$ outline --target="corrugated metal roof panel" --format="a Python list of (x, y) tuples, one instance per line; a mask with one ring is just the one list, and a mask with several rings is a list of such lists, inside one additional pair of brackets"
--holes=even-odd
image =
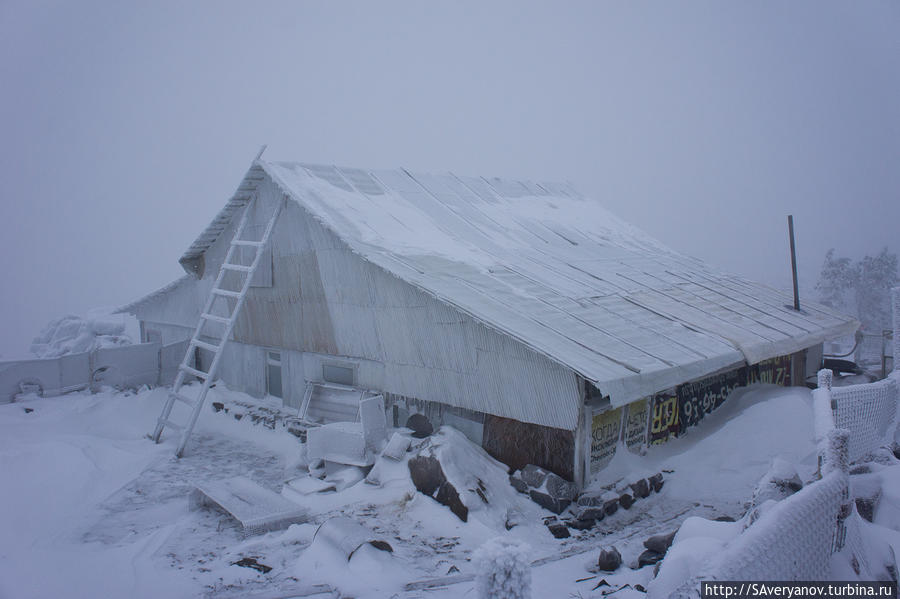
[[(580, 195), (571, 185), (411, 173), (403, 170), (375, 171), (293, 163), (258, 162), (247, 176), (266, 171), (287, 195), (302, 205), (363, 258), (592, 381), (618, 405), (747, 359), (750, 363), (799, 350), (830, 337), (854, 331), (856, 321), (806, 301), (801, 314), (785, 307), (791, 297), (761, 285), (714, 271), (695, 259), (679, 254), (604, 210), (599, 204)], [(182, 259), (186, 269), (225, 228), (239, 205), (234, 197)]]

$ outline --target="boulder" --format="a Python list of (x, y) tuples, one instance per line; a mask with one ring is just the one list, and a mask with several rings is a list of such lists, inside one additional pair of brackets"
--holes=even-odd
[(665, 555), (672, 543), (677, 531), (677, 529), (670, 532), (670, 533), (655, 535), (648, 538), (643, 542), (644, 547), (650, 551), (654, 552), (661, 555)]
[(619, 502), (619, 497), (607, 499), (603, 504), (604, 513), (608, 516), (612, 515), (618, 510)]
[(529, 487), (535, 488), (539, 488), (543, 486), (545, 480), (550, 473), (550, 472), (532, 464), (528, 464), (518, 472), (520, 477)]
[(554, 522), (547, 525), (548, 529), (555, 538), (559, 539), (566, 538), (570, 537), (570, 533), (567, 526), (559, 522)]
[(648, 479), (641, 479), (636, 482), (631, 484), (630, 488), (635, 498), (645, 498), (649, 496), (651, 491), (651, 487)]
[(573, 516), (577, 519), (582, 520), (592, 520), (596, 521), (601, 520), (606, 516), (602, 506), (593, 506), (575, 505), (572, 509)]
[(619, 552), (613, 545), (609, 547), (602, 547), (599, 554), (597, 565), (599, 570), (608, 572), (612, 572), (616, 570), (621, 566), (622, 560), (621, 554)]
[(510, 483), (518, 492), (523, 493), (527, 493), (528, 489), (528, 485), (520, 478), (516, 474), (508, 476)]
[(640, 554), (638, 558), (638, 568), (656, 564), (661, 561), (664, 557), (664, 555), (648, 549)]
[(647, 479), (651, 487), (654, 492), (658, 492), (662, 489), (664, 482), (663, 477), (662, 472), (655, 474)]
[(447, 506), (461, 521), (467, 522), (468, 509), (463, 503), (456, 488), (447, 480), (440, 463), (436, 457), (430, 456), (416, 455), (407, 462), (411, 478), (418, 491), (431, 497), (443, 505)]
[(555, 498), (548, 494), (532, 488), (529, 492), (530, 499), (542, 507), (556, 514), (560, 514), (571, 504), (570, 500)]
[(421, 414), (412, 414), (407, 420), (405, 426), (413, 431), (412, 436), (421, 439), (428, 437), (434, 432), (433, 426), (425, 416)]
[(566, 526), (571, 529), (580, 530), (587, 530), (591, 528), (596, 524), (596, 520), (592, 519), (571, 519), (565, 521)]
[(629, 509), (634, 504), (635, 498), (631, 494), (626, 492), (619, 495), (618, 502), (625, 510)]

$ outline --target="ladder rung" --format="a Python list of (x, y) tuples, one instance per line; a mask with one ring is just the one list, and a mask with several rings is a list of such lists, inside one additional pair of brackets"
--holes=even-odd
[(180, 431), (185, 429), (185, 426), (175, 423), (170, 420), (160, 418), (158, 421), (158, 424)]
[(200, 317), (204, 319), (222, 323), (223, 324), (229, 324), (231, 319), (219, 316), (206, 313), (203, 313)]
[(218, 354), (220, 347), (216, 345), (212, 344), (196, 339), (192, 339), (190, 343), (196, 347), (199, 347)]
[(216, 295), (227, 297), (239, 298), (241, 294), (239, 292), (217, 288), (213, 288), (212, 293)]
[(226, 270), (231, 270), (241, 272), (249, 272), (253, 269), (251, 266), (247, 266), (235, 264), (227, 263), (223, 263), (222, 268)]
[(232, 240), (232, 245), (239, 246), (262, 247), (264, 242), (260, 241), (256, 241), (237, 239)]
[(193, 375), (204, 380), (205, 380), (209, 377), (209, 373), (201, 371), (185, 365), (181, 365), (179, 368), (183, 371)]
[(195, 407), (195, 402), (189, 398), (180, 394), (175, 392), (171, 392), (170, 395), (172, 398), (185, 404), (191, 407)]

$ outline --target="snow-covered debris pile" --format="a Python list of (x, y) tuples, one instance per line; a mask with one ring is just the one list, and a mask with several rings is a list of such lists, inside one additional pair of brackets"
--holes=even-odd
[(531, 572), (528, 546), (522, 543), (499, 538), (487, 540), (473, 555), (473, 561), (479, 564), (479, 569), (476, 584), (479, 599), (531, 599)]
[(553, 473), (532, 464), (529, 464), (509, 477), (510, 483), (516, 490), (529, 495), (534, 502), (557, 514), (562, 513), (574, 500), (577, 493), (577, 487), (572, 483)]
[(98, 349), (132, 344), (133, 340), (126, 332), (125, 316), (121, 315), (98, 314), (82, 317), (70, 315), (51, 321), (34, 340), (30, 348), (31, 353), (40, 358), (53, 358), (74, 353), (88, 352)]
[[(448, 426), (442, 426), (437, 433), (423, 441), (408, 463), (411, 478), (419, 491), (446, 505), (464, 522), (477, 513), (480, 521), (498, 531), (507, 525), (507, 510), (513, 506), (524, 507), (525, 502), (509, 484), (506, 466), (491, 457), (480, 447), (474, 444), (460, 432)], [(537, 505), (533, 511), (537, 516)]]

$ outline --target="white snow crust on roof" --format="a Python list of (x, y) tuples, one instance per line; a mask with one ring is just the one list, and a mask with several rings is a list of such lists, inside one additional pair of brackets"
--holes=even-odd
[[(256, 161), (235, 196), (256, 185), (261, 169), (284, 191), (363, 258), (584, 376), (619, 405), (722, 369), (790, 353), (855, 330), (857, 321), (819, 305), (804, 301), (801, 312), (793, 311), (790, 294), (734, 276), (717, 272), (697, 260), (675, 252), (565, 184), (412, 173), (405, 170), (377, 171), (297, 163)], [(190, 257), (196, 257), (206, 239), (216, 234), (210, 229), (190, 248)]]

